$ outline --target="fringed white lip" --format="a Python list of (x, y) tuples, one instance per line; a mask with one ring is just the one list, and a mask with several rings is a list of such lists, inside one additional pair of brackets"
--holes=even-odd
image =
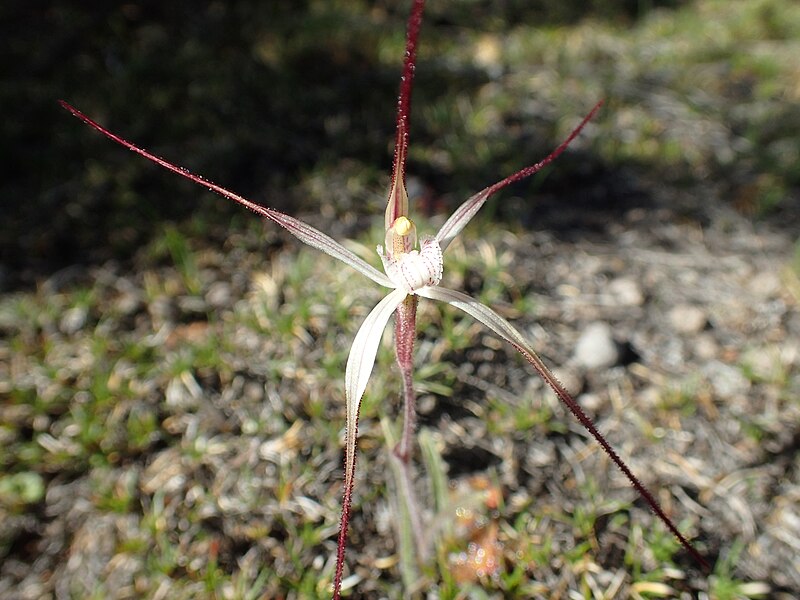
[(382, 260), (386, 274), (395, 285), (410, 295), (423, 287), (438, 285), (441, 280), (443, 271), (443, 257), (440, 245), (434, 237), (426, 236), (422, 240), (420, 250), (414, 250), (393, 256), (385, 256), (382, 246), (378, 246), (378, 252)]

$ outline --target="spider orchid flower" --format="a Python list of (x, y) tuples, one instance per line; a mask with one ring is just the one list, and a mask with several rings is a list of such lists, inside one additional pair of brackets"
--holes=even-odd
[[(419, 297), (446, 303), (473, 317), (513, 346), (531, 365), (579, 421), (596, 440), (651, 508), (698, 563), (709, 569), (706, 561), (676, 527), (655, 499), (623, 461), (572, 397), (562, 386), (519, 331), (489, 307), (459, 291), (440, 286), (443, 273), (443, 253), (491, 196), (507, 186), (534, 174), (559, 156), (602, 106), (600, 101), (560, 145), (547, 157), (480, 191), (457, 208), (435, 235), (424, 235), (418, 241), (416, 227), (409, 217), (409, 201), (405, 185), (405, 174), (411, 89), (416, 60), (416, 48), (425, 0), (414, 0), (409, 18), (405, 58), (398, 102), (396, 139), (392, 178), (385, 216), (385, 238), (377, 250), (385, 271), (379, 271), (327, 235), (300, 220), (247, 199), (151, 153), (113, 133), (63, 100), (58, 101), (64, 108), (93, 128), (119, 144), (161, 166), (251, 210), (284, 228), (301, 241), (346, 264), (389, 291), (368, 315), (357, 332), (348, 357), (345, 374), (346, 416), (344, 493), (334, 584), (334, 598), (339, 598), (354, 481), (358, 424), (361, 400), (367, 387), (382, 336), (389, 319), (395, 314), (395, 339), (397, 359), (402, 375), (405, 409), (403, 435), (395, 451), (400, 460), (408, 464), (415, 414), (412, 381), (412, 355), (416, 323), (416, 308)], [(414, 533), (418, 541), (424, 537), (418, 522)]]

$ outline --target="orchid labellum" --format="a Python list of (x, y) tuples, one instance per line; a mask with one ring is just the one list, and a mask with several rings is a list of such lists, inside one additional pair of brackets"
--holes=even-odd
[[(146, 151), (109, 131), (64, 101), (59, 102), (71, 113), (109, 138), (165, 168), (244, 206), (283, 227), (303, 242), (339, 260), (390, 291), (370, 312), (356, 334), (348, 359), (345, 372), (346, 426), (344, 494), (333, 595), (337, 599), (340, 594), (354, 481), (357, 435), (360, 404), (373, 368), (383, 331), (394, 314), (396, 355), (403, 381), (404, 423), (402, 436), (394, 452), (396, 458), (408, 473), (415, 419), (415, 395), (412, 384), (412, 357), (416, 326), (416, 310), (419, 297), (444, 302), (470, 315), (512, 345), (529, 363), (600, 445), (654, 512), (698, 563), (707, 568), (707, 563), (667, 516), (653, 496), (631, 471), (568, 392), (561, 385), (522, 335), (496, 312), (466, 294), (439, 285), (443, 274), (443, 254), (453, 240), (494, 193), (537, 172), (561, 154), (600, 108), (602, 102), (597, 104), (564, 141), (546, 158), (482, 190), (460, 205), (434, 236), (426, 235), (417, 238), (416, 226), (409, 217), (409, 203), (405, 182), (411, 92), (416, 61), (416, 51), (425, 0), (414, 0), (408, 24), (405, 59), (398, 100), (396, 141), (391, 184), (385, 215), (385, 238), (377, 250), (385, 269), (383, 274), (322, 232), (290, 216), (251, 201)], [(417, 542), (425, 538), (418, 513), (412, 525)], [(403, 493), (413, 495), (409, 484)]]

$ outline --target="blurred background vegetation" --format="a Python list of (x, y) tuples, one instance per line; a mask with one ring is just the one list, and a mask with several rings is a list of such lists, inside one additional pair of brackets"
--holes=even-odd
[[(378, 298), (308, 250), (279, 251), (290, 238), (241, 209), (123, 150), (70, 116), (56, 102), (63, 98), (120, 135), (256, 201), (301, 217), (372, 257), (388, 184), (408, 3), (383, 0), (74, 3), (11, 0), (0, 5), (2, 136), (0, 206), (0, 395), (0, 469), (0, 596), (17, 586), (35, 599), (69, 584), (73, 597), (220, 597), (326, 596), (338, 521), (341, 460), (342, 368), (366, 304)], [(729, 207), (795, 240), (800, 212), (800, 6), (795, 0), (431, 0), (423, 24), (412, 113), (409, 183), (421, 213), (442, 214), (481, 188), (546, 155), (602, 97), (607, 105), (553, 168), (504, 192), (484, 209), (476, 253), (453, 249), (447, 273), (492, 305), (499, 301), (512, 319), (524, 315), (554, 332), (544, 351), (565, 361), (585, 315), (570, 315), (569, 296), (551, 293), (553, 306), (566, 298), (566, 313), (540, 306), (563, 275), (582, 275), (563, 262), (558, 273), (550, 266), (572, 252), (551, 243), (568, 239), (613, 242), (613, 223), (642, 206), (647, 219), (625, 221), (622, 231), (651, 227), (665, 214), (704, 228), (717, 206)], [(631, 573), (633, 591), (665, 595), (664, 580), (682, 590), (708, 589), (703, 579), (683, 579), (685, 559), (659, 526), (641, 526), (643, 511), (604, 472), (581, 489), (567, 462), (542, 459), (502, 516), (538, 576), (552, 567), (552, 579), (588, 572), (590, 554), (612, 572)], [(480, 328), (433, 308), (419, 342), (426, 354), (416, 383), (458, 425), (468, 412), (489, 440), (506, 439), (521, 447), (584, 439), (545, 401), (527, 391), (519, 364), (483, 338)], [(767, 393), (742, 394), (740, 414), (723, 398), (708, 430), (730, 426), (730, 452), (707, 453), (708, 479), (732, 472), (766, 503), (797, 478), (772, 470), (770, 484), (751, 484), (754, 463), (787, 470), (796, 453), (794, 359), (786, 352)], [(379, 423), (399, 385), (393, 369), (377, 369), (364, 402), (361, 464), (371, 485), (362, 486), (348, 563), (359, 566), (392, 555)], [(716, 557), (717, 599), (745, 596), (728, 581), (757, 578), (743, 568), (768, 555), (770, 583), (795, 591), (780, 576), (790, 562), (768, 545), (741, 550), (736, 524), (717, 530), (715, 517), (737, 519), (739, 514), (712, 509), (700, 539)], [(646, 461), (660, 454), (646, 430), (705, 424), (692, 387), (666, 408), (626, 405), (620, 437)], [(381, 581), (370, 570), (359, 585), (399, 595), (393, 564), (383, 561)], [(764, 342), (755, 318), (718, 352)], [(472, 364), (494, 382), (485, 395), (457, 378)], [(657, 298), (647, 298), (645, 328), (670, 328)], [(602, 286), (623, 263), (613, 261), (579, 284)], [(497, 589), (509, 595), (529, 573), (513, 568)], [(560, 495), (569, 487), (590, 509), (566, 508)], [(514, 235), (527, 229), (545, 234), (531, 249)], [(595, 530), (610, 531), (613, 544), (597, 546)], [(793, 514), (792, 490), (784, 493), (787, 524)], [(393, 364), (388, 345), (377, 362)], [(574, 261), (602, 261), (577, 251)], [(537, 267), (515, 278), (514, 266)], [(697, 363), (677, 374), (696, 377)], [(532, 404), (505, 402), (512, 393)], [(739, 368), (735, 351), (724, 359)]]
[[(4, 108), (0, 239), (1, 283), (6, 289), (27, 285), (67, 265), (127, 258), (166, 222), (182, 222), (194, 215), (219, 226), (218, 236), (251, 216), (123, 152), (75, 121), (55, 103), (61, 97), (129, 139), (260, 202), (297, 214), (324, 211), (327, 217), (380, 212), (390, 163), (395, 101), (407, 6), (405, 2), (306, 0), (295, 2), (117, 2), (86, 5), (70, 2), (5, 2), (0, 9), (5, 64), (0, 99)], [(608, 100), (587, 143), (579, 144), (552, 175), (527, 184), (544, 188), (534, 213), (526, 207), (527, 221), (542, 222), (554, 211), (567, 211), (573, 224), (621, 203), (647, 202), (648, 188), (662, 181), (706, 188), (706, 200), (733, 203), (753, 216), (787, 222), (786, 214), (796, 216), (800, 170), (800, 20), (796, 3), (786, 0), (723, 2), (718, 0), (524, 1), (449, 0), (430, 3), (423, 30), (413, 111), (410, 174), (418, 176), (440, 210), (544, 154), (600, 97)], [(520, 213), (513, 203), (496, 216)]]

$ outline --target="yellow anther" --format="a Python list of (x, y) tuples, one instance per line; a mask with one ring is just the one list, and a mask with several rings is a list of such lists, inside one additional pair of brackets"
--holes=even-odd
[(405, 216), (400, 216), (394, 221), (393, 228), (396, 234), (405, 237), (411, 232), (414, 227), (413, 222)]

